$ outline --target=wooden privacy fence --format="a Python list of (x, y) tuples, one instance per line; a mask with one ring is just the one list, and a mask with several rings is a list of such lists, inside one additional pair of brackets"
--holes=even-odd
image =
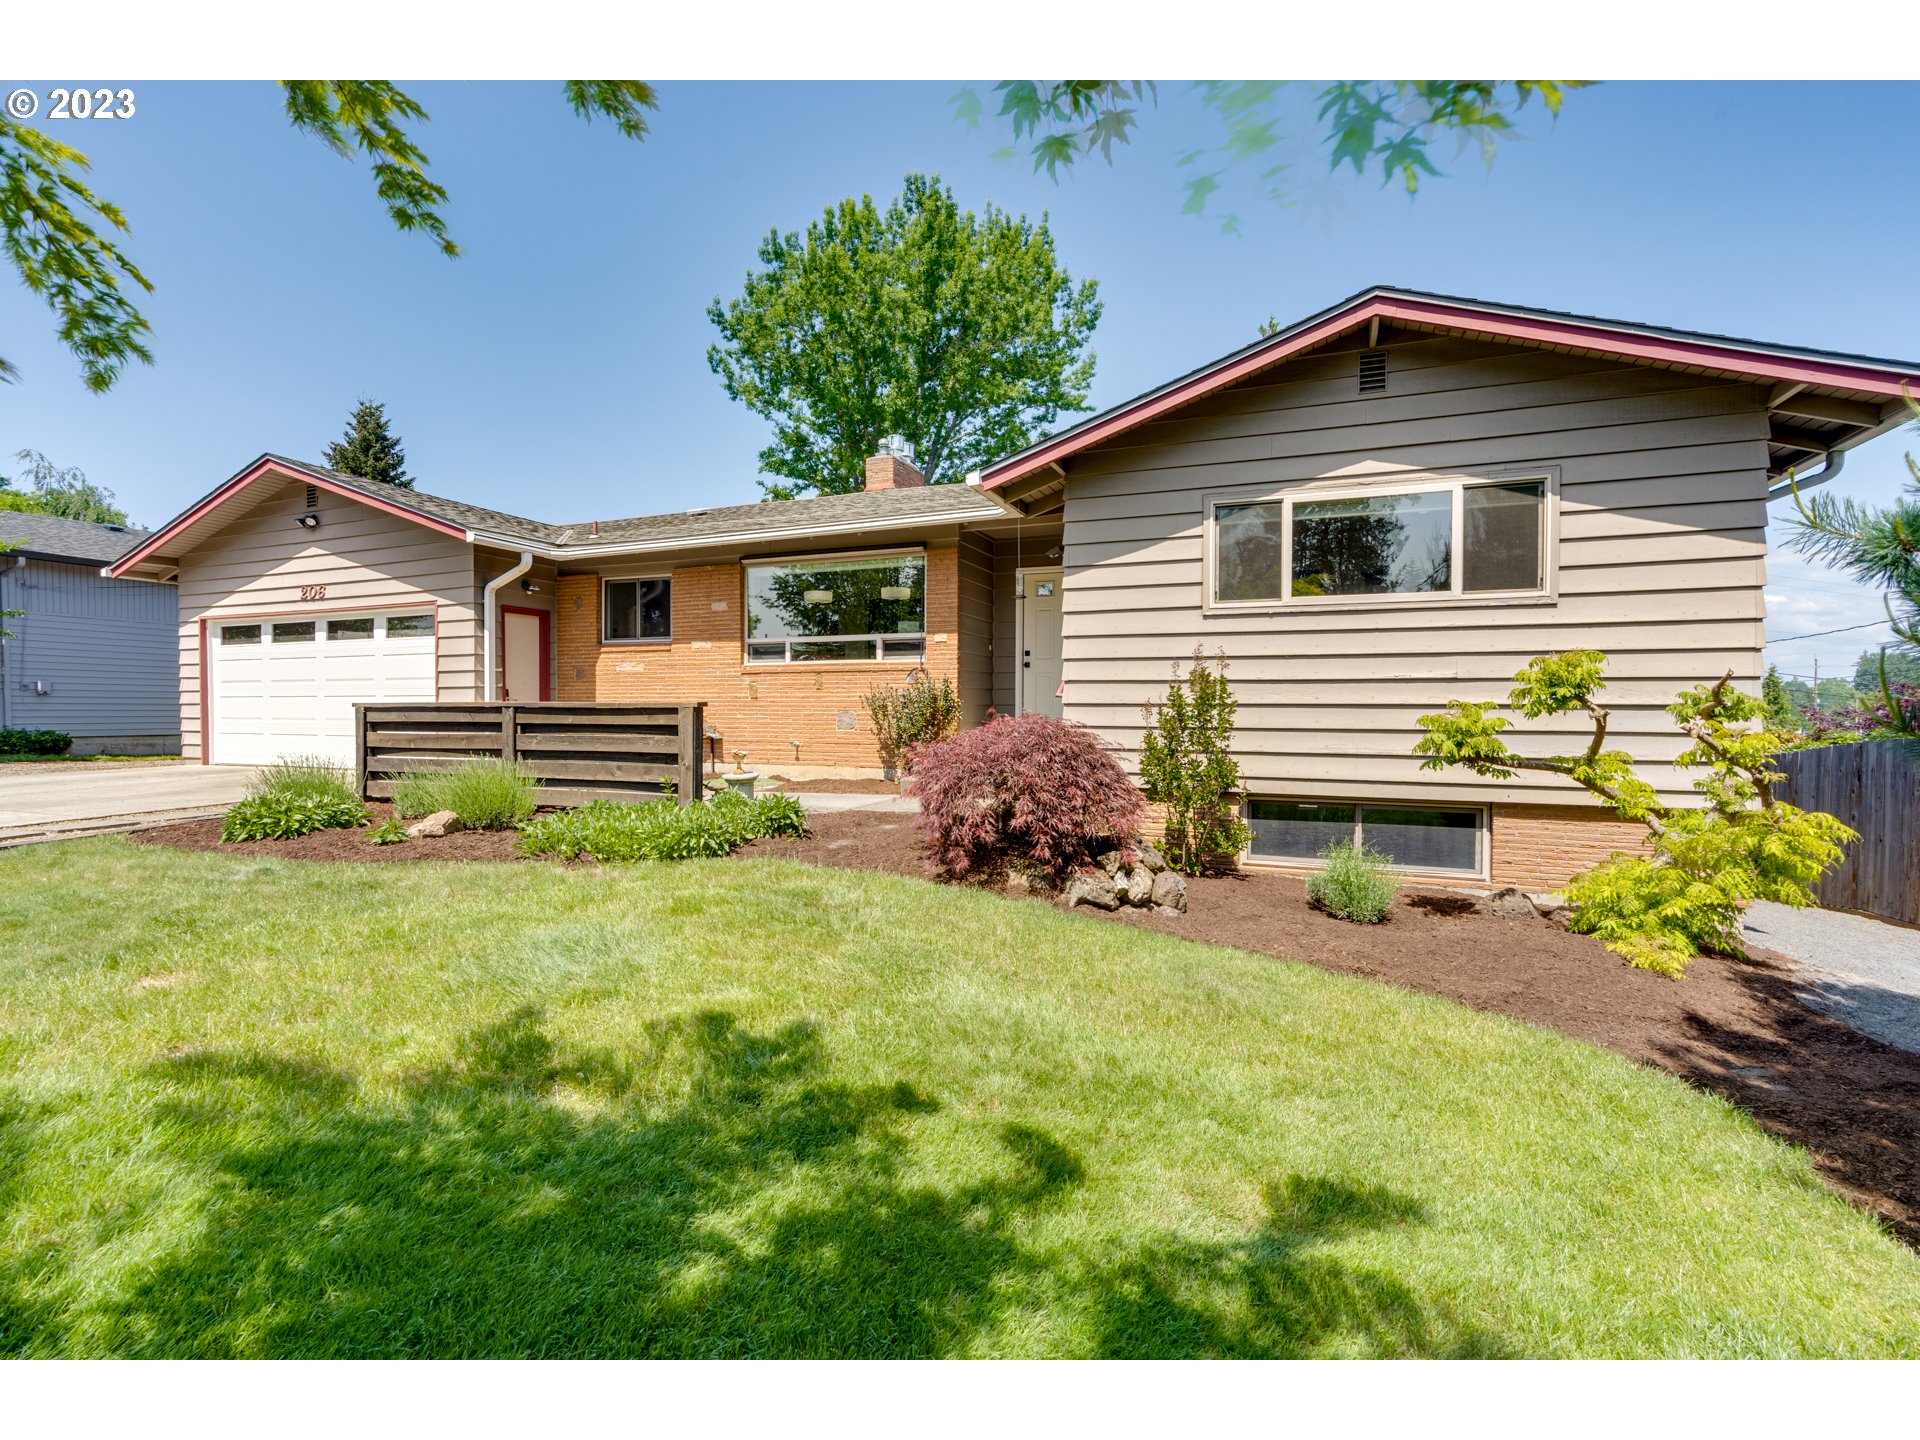
[(1828, 812), (1861, 834), (1843, 862), (1820, 882), (1817, 891), (1821, 905), (1864, 912), (1920, 926), (1920, 761), (1902, 740), (1876, 740), (1802, 750), (1778, 756), (1774, 764), (1787, 778), (1775, 793), (1798, 808)]
[(637, 802), (661, 797), (670, 788), (683, 804), (701, 798), (702, 705), (646, 705), (615, 703), (422, 702), (356, 705), (356, 769), (363, 799), (391, 799), (396, 778), (410, 772), (447, 770), (476, 758), (512, 759), (541, 784), (543, 805), (573, 805), (598, 800)]

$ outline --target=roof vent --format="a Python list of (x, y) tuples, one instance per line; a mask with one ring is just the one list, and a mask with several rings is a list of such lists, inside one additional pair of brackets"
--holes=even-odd
[(1386, 359), (1385, 351), (1369, 350), (1360, 354), (1358, 376), (1358, 393), (1363, 395), (1383, 393), (1387, 390)]
[(308, 484), (305, 488), (305, 507), (308, 511), (317, 509), (319, 492), (316, 485)]
[(895, 434), (883, 437), (878, 443), (877, 450), (878, 455), (895, 457), (911, 463), (914, 459), (914, 448), (911, 442), (901, 435)]

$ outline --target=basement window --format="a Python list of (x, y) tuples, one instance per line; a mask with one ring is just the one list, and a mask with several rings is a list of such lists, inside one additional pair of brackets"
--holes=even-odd
[(671, 641), (671, 580), (667, 576), (605, 580), (603, 591), (603, 640), (609, 643), (665, 643)]
[(924, 552), (829, 557), (747, 565), (747, 660), (753, 663), (825, 661), (918, 661), (924, 658), (926, 565)]
[(1484, 873), (1485, 812), (1479, 808), (1411, 806), (1388, 802), (1376, 804), (1252, 799), (1248, 804), (1252, 859), (1297, 864), (1316, 864), (1327, 845), (1356, 840), (1385, 855), (1389, 863), (1402, 870), (1480, 878)]

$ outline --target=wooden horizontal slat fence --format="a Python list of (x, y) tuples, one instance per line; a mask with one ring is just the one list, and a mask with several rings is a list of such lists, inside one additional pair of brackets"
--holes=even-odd
[(446, 770), (476, 758), (514, 759), (541, 784), (541, 804), (563, 806), (599, 800), (638, 802), (661, 797), (669, 785), (682, 804), (701, 797), (703, 705), (646, 705), (615, 703), (418, 703), (356, 705), (356, 769), (363, 799), (391, 799), (396, 778), (410, 772)]
[(1920, 760), (1905, 741), (1885, 739), (1796, 751), (1779, 756), (1774, 764), (1787, 777), (1775, 794), (1799, 808), (1829, 813), (1861, 834), (1844, 861), (1818, 884), (1817, 893), (1822, 906), (1859, 911), (1920, 926)]

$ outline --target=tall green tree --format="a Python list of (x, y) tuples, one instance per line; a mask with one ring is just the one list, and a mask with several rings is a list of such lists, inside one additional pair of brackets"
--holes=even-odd
[[(59, 338), (79, 360), (86, 385), (97, 392), (109, 390), (129, 362), (151, 363), (150, 328), (136, 301), (154, 286), (119, 246), (130, 227), (122, 210), (87, 187), (88, 156), (0, 112), (0, 246), (28, 292), (42, 299), (55, 313)], [(362, 153), (370, 160), (377, 195), (400, 230), (425, 232), (448, 257), (460, 254), (441, 213), (449, 195), (428, 174), (428, 158), (410, 136), (409, 127), (429, 119), (424, 108), (389, 81), (281, 81), (285, 115), (294, 128), (312, 135), (346, 159)], [(621, 134), (637, 141), (646, 135), (646, 111), (658, 108), (655, 92), (646, 82), (626, 80), (564, 81), (566, 103), (584, 119), (607, 118)], [(0, 380), (17, 381), (17, 370), (0, 356)]]
[(40, 452), (25, 448), (15, 455), (24, 466), (23, 476), (32, 488), (23, 491), (14, 489), (10, 477), (0, 476), (0, 510), (21, 513), (35, 513), (98, 523), (125, 525), (130, 523), (126, 512), (119, 507), (113, 492), (90, 481), (79, 467), (59, 467)]
[[(1885, 507), (1871, 507), (1854, 499), (1822, 494), (1804, 497), (1794, 492), (1800, 518), (1794, 525), (1788, 542), (1801, 552), (1824, 560), (1864, 584), (1883, 590), (1894, 637), (1884, 654), (1920, 661), (1920, 464), (1910, 452), (1906, 457), (1909, 479), (1893, 503)], [(1898, 703), (1892, 689), (1896, 676), (1890, 668), (1885, 675), (1873, 675), (1873, 688), (1880, 690), (1900, 732), (1920, 738), (1920, 707)], [(1920, 418), (1920, 403), (1909, 398), (1908, 404)]]
[(326, 465), (343, 473), (412, 489), (415, 480), (405, 473), (405, 453), (398, 438), (392, 432), (382, 403), (362, 398), (353, 411), (342, 439), (326, 448)]
[(707, 354), (729, 395), (774, 423), (775, 439), (759, 453), (768, 499), (860, 489), (864, 462), (886, 435), (901, 434), (914, 445), (916, 462), (932, 483), (954, 482), (989, 459), (1027, 445), (1063, 413), (1085, 410), (1095, 359), (1088, 346), (1101, 312), (1095, 281), (1076, 284), (1059, 262), (1045, 216), (1036, 224), (989, 206), (980, 215), (962, 209), (937, 177), (909, 175), (901, 195), (882, 210), (869, 195), (832, 206), (802, 234), (770, 231), (759, 248), (760, 263), (733, 302), (714, 301), (707, 312), (723, 338)]
[[(1289, 115), (1286, 103), (1299, 87), (1284, 81), (1200, 81), (1194, 88), (1220, 129), (1216, 143), (1181, 153), (1186, 214), (1201, 215), (1234, 171), (1248, 171), (1267, 199), (1286, 202), (1292, 164), (1283, 157), (1289, 137), (1324, 146), (1330, 170), (1349, 167), (1357, 175), (1377, 168), (1384, 183), (1400, 182), (1411, 196), (1426, 178), (1442, 174), (1433, 154), (1443, 144), (1476, 151), (1489, 166), (1501, 140), (1515, 137), (1518, 118), (1537, 97), (1547, 114), (1556, 119), (1568, 94), (1592, 82), (1556, 80), (1339, 80), (1314, 91), (1312, 118)], [(1035, 168), (1056, 179), (1083, 158), (1095, 155), (1112, 165), (1116, 147), (1129, 145), (1145, 111), (1158, 103), (1156, 83), (1136, 80), (1009, 80), (994, 85), (1000, 100), (996, 119), (1010, 134), (1012, 143), (995, 153), (1008, 158), (1024, 143)], [(952, 95), (953, 112), (969, 128), (979, 127), (986, 109), (977, 90), (967, 86)], [(1236, 230), (1237, 216), (1227, 215), (1222, 228)]]

